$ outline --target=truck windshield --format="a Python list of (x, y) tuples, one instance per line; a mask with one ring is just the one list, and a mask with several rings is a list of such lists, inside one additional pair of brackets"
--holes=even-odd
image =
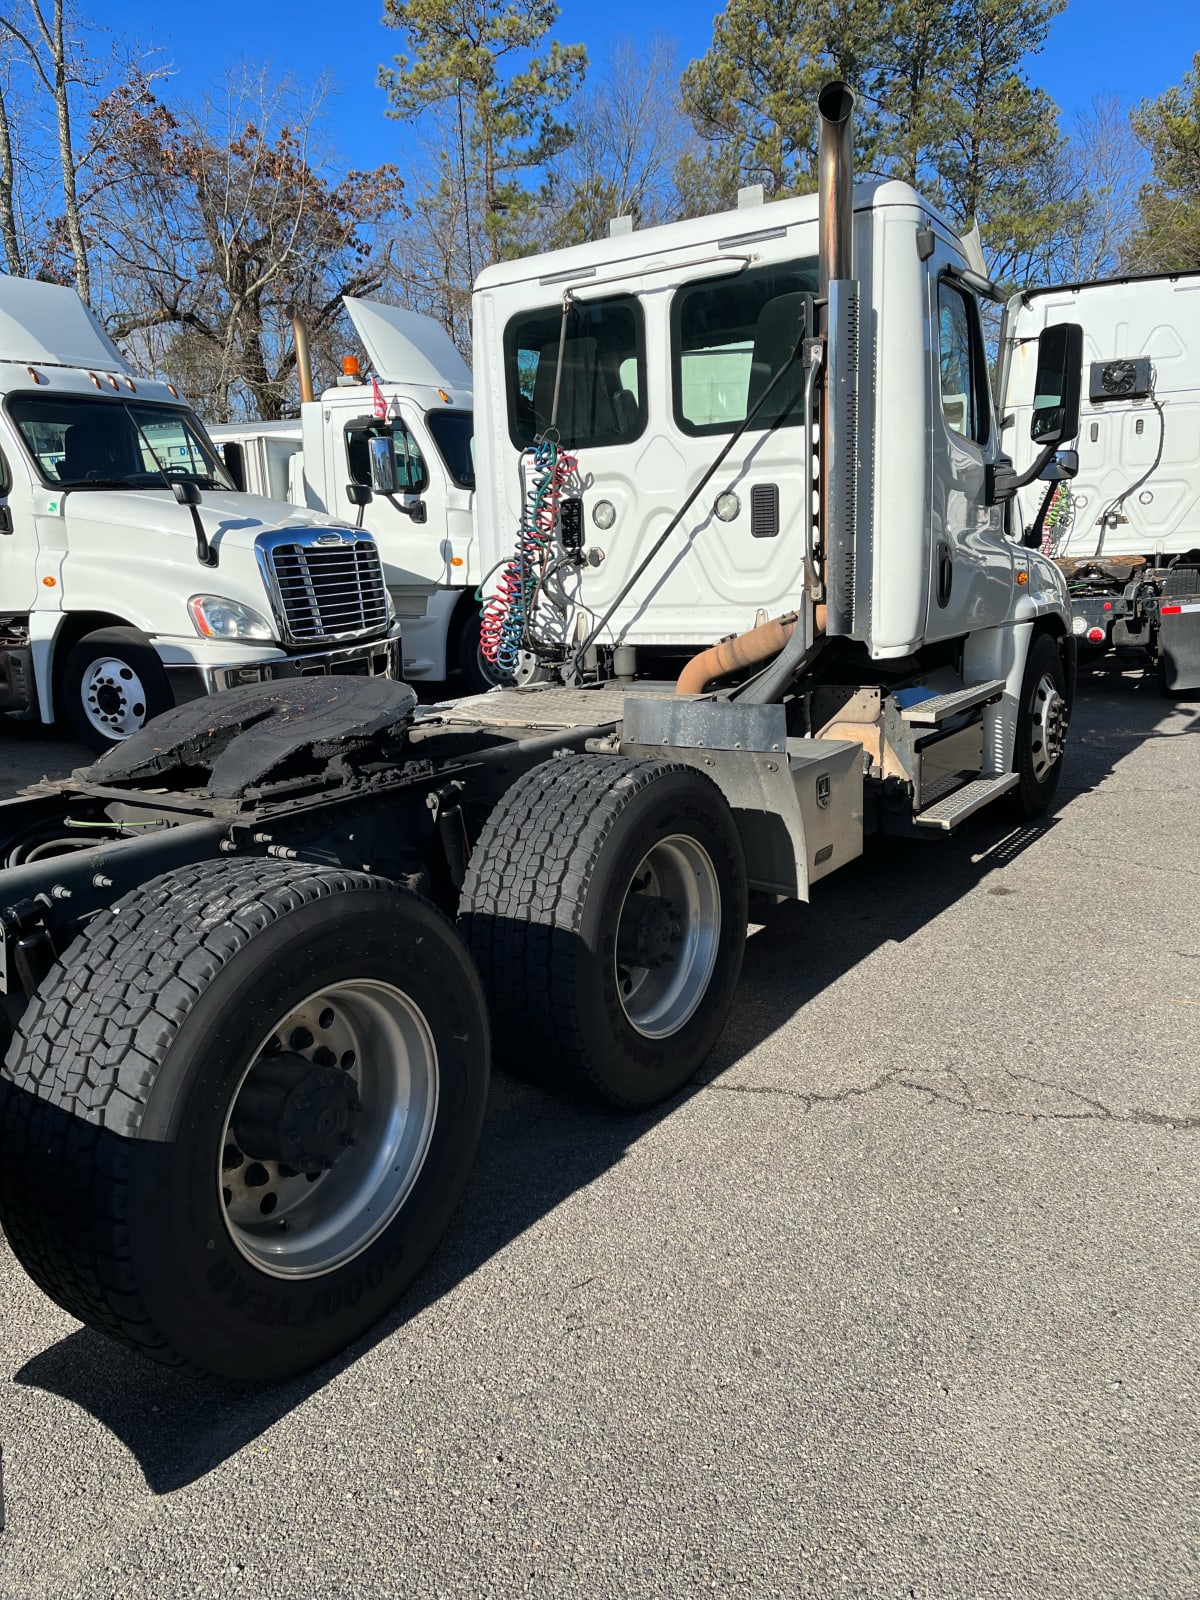
[(452, 480), (459, 487), (473, 491), (476, 485), (473, 434), (473, 414), (467, 411), (437, 410), (426, 413), (425, 422)]
[(215, 450), (204, 435), (196, 418), (185, 408), (116, 398), (19, 393), (8, 398), (8, 410), (43, 480), (52, 486), (76, 488), (158, 488), (173, 480), (189, 480), (206, 489), (233, 489), (232, 481)]

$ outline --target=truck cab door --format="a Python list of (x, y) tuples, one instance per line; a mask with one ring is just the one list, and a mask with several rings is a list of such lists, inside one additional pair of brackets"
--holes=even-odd
[(0, 615), (24, 614), (33, 608), (38, 597), (37, 568), (38, 539), (33, 517), (28, 514), (27, 501), (23, 496), (22, 501), (26, 507), (24, 515), (13, 504), (13, 480), (7, 459), (0, 452)]
[(388, 587), (401, 617), (415, 614), (403, 604), (405, 597), (424, 597), (446, 581), (443, 545), (446, 514), (445, 486), (436, 457), (427, 455), (418, 442), (413, 420), (401, 408), (398, 415), (383, 419), (360, 417), (349, 420), (341, 429), (330, 431), (330, 447), (340, 458), (332, 463), (331, 482), (371, 486), (369, 440), (386, 435), (391, 441), (396, 467), (397, 491), (392, 494), (375, 493), (365, 509), (363, 524), (377, 541)]
[(1014, 545), (1005, 530), (1002, 506), (988, 504), (986, 467), (998, 454), (997, 430), (991, 407), (985, 348), (977, 298), (964, 284), (947, 273), (954, 259), (940, 243), (930, 265), (929, 287), (931, 324), (930, 357), (932, 362), (929, 495), (930, 525), (929, 591), (925, 636), (929, 641), (951, 637), (1001, 623), (1009, 616), (1014, 580)]

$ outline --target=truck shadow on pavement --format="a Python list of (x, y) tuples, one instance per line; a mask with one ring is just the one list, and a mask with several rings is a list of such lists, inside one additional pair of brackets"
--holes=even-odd
[(1055, 815), (1034, 826), (1016, 827), (999, 817), (976, 821), (942, 844), (900, 840), (872, 841), (863, 860), (838, 874), (836, 894), (826, 885), (812, 907), (790, 904), (764, 912), (765, 927), (748, 942), (741, 986), (730, 1022), (697, 1080), (676, 1099), (646, 1115), (621, 1116), (496, 1076), (482, 1146), (471, 1184), (448, 1233), (406, 1300), (362, 1341), (302, 1378), (266, 1388), (249, 1389), (189, 1380), (160, 1368), (84, 1327), (25, 1363), (15, 1380), (81, 1406), (115, 1435), (135, 1457), (152, 1492), (163, 1495), (197, 1480), (235, 1454), (438, 1301), (521, 1234), (616, 1164), (640, 1138), (788, 1021), (808, 1002), (884, 944), (909, 938), (1047, 834), (1074, 800), (1098, 787), (1119, 760), (1145, 739), (1177, 736), (1200, 729), (1198, 707), (1161, 701), (1128, 676), (1102, 685), (1078, 706), (1073, 731), (1077, 735)]

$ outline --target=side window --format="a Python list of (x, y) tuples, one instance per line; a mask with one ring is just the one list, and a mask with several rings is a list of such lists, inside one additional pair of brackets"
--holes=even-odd
[(396, 460), (399, 494), (419, 494), (427, 489), (429, 482), (428, 469), (416, 441), (403, 422), (366, 418), (346, 425), (346, 444), (349, 475), (353, 482), (368, 486), (371, 482), (368, 441), (373, 437), (390, 437)]
[[(800, 330), (807, 295), (816, 292), (817, 261), (807, 261), (776, 265), (685, 285), (674, 295), (671, 314), (673, 405), (676, 423), (683, 432), (693, 435), (729, 433), (742, 422), (792, 351)], [(781, 380), (755, 418), (754, 426), (798, 425), (803, 421), (799, 404), (803, 389), (803, 372), (798, 362), (792, 374)]]
[(989, 428), (986, 382), (986, 363), (978, 310), (974, 299), (944, 278), (938, 285), (939, 370), (943, 414), (948, 427), (956, 433), (981, 445), (987, 443)]
[[(642, 307), (633, 296), (615, 296), (609, 300), (574, 301), (568, 316), (562, 354), (556, 426), (563, 444), (572, 449), (602, 447), (632, 442), (646, 429), (645, 343)], [(510, 438), (519, 449), (530, 448), (550, 425), (556, 384), (560, 373), (559, 348), (563, 321), (560, 307), (514, 316), (505, 330), (505, 359)]]

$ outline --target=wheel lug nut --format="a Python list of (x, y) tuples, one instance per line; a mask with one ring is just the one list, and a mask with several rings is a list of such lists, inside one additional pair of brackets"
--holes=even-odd
[(293, 1029), (289, 1037), (289, 1045), (293, 1050), (301, 1051), (311, 1046), (313, 1042), (313, 1033), (306, 1027), (298, 1027)]
[(346, 1147), (352, 1147), (358, 1143), (356, 1136), (349, 1134), (342, 1135), (342, 1144)]
[(313, 1053), (313, 1060), (317, 1066), (330, 1067), (337, 1065), (337, 1056), (328, 1046), (321, 1046)]
[(356, 1100), (351, 1103), (350, 1109), (352, 1113), (357, 1114), (362, 1113), (365, 1108), (363, 1102), (360, 1100)]
[(301, 1136), (298, 1131), (292, 1130), (287, 1133), (286, 1140), (289, 1144), (294, 1145), (299, 1143)]

